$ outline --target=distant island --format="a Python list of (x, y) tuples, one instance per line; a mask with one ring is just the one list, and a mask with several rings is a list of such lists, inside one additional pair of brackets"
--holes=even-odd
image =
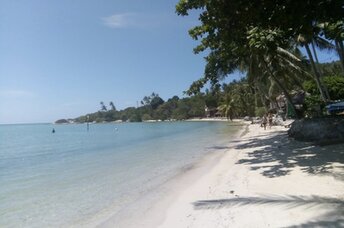
[(104, 102), (100, 102), (100, 108), (98, 112), (91, 113), (72, 119), (60, 119), (55, 122), (56, 124), (79, 123), (91, 122), (95, 123), (112, 122), (137, 122), (157, 120), (165, 121), (168, 120), (182, 120), (192, 118), (207, 117), (214, 116), (215, 112), (207, 112), (208, 109), (215, 110), (218, 104), (217, 97), (207, 90), (205, 93), (201, 93), (190, 97), (182, 98), (175, 96), (165, 101), (156, 93), (144, 97), (140, 103), (140, 107), (129, 107), (123, 110), (117, 110), (113, 102), (109, 102), (108, 107)]

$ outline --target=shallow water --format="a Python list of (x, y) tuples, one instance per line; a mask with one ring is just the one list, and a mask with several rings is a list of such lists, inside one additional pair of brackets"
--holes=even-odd
[[(184, 167), (196, 161), (207, 153), (216, 151), (229, 142), (231, 136), (240, 128), (224, 122), (163, 122), (161, 123), (140, 123), (100, 124), (90, 125), (90, 132), (86, 131), (86, 125), (59, 125), (43, 124), (21, 125), (0, 125), (0, 227), (50, 227), (75, 225), (109, 208), (119, 211), (140, 196), (160, 185), (173, 176)], [(55, 135), (50, 132), (54, 127), (56, 131)]]

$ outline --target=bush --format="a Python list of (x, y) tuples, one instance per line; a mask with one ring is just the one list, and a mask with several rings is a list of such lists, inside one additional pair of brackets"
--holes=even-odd
[[(328, 90), (331, 99), (334, 100), (340, 100), (344, 99), (344, 77), (338, 76), (329, 76), (323, 78), (323, 81)], [(316, 84), (314, 80), (310, 80), (303, 83), (305, 90), (313, 96), (317, 96), (319, 95), (319, 91)]]
[(320, 97), (320, 95), (311, 95), (305, 97), (304, 105), (305, 111), (305, 115), (309, 117), (318, 117), (322, 115), (324, 111), (325, 105), (325, 104)]
[(141, 115), (136, 114), (132, 114), (129, 119), (130, 122), (141, 122), (142, 120), (140, 116)]
[(105, 121), (105, 119), (100, 117), (99, 117), (95, 119), (96, 123), (101, 123)]
[(262, 117), (266, 112), (265, 108), (263, 107), (256, 107), (255, 110), (255, 116), (260, 117)]
[(149, 114), (145, 113), (147, 114), (143, 114), (142, 119), (142, 121), (152, 120), (152, 118)]
[(332, 100), (340, 100), (344, 99), (344, 77), (338, 76), (332, 76), (330, 77), (326, 77), (324, 78), (324, 82), (328, 89), (330, 96)]

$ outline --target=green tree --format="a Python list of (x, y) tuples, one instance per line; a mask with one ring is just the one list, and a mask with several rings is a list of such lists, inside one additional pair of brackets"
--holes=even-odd
[(172, 119), (183, 120), (188, 119), (189, 117), (188, 113), (190, 109), (188, 105), (183, 102), (174, 110), (173, 109), (172, 115)]
[(343, 72), (344, 74), (344, 21), (342, 17), (340, 20), (333, 22), (326, 22), (319, 25), (320, 28), (322, 29), (323, 33), (327, 39), (334, 40), (336, 49), (337, 52), (339, 57)]
[(164, 102), (164, 101), (158, 94), (153, 92), (150, 96), (145, 96), (141, 102), (141, 103), (143, 106), (147, 106), (152, 108), (154, 110), (159, 107), (159, 105), (163, 104)]
[[(327, 76), (329, 77), (324, 77), (324, 82), (325, 84), (329, 89), (330, 96), (334, 99), (332, 100), (344, 100), (344, 77), (338, 76)], [(307, 92), (311, 94), (312, 96), (316, 96), (317, 95), (316, 88), (314, 81), (306, 81), (304, 84), (304, 86)]]
[[(189, 107), (188, 114), (188, 118), (192, 118), (203, 117), (205, 116), (205, 107), (208, 97), (205, 95), (198, 94), (198, 95), (193, 96), (186, 98), (182, 99), (185, 100)], [(217, 100), (215, 104), (217, 104), (218, 101)], [(209, 100), (208, 101), (209, 103)]]
[(224, 116), (228, 119), (232, 120), (234, 115), (236, 115), (235, 109), (236, 110), (234, 98), (233, 100), (230, 96), (231, 95), (227, 95), (222, 103), (218, 108), (218, 109), (222, 114)]
[(321, 74), (317, 66), (312, 54), (311, 49), (309, 45), (312, 41), (312, 37), (308, 39), (301, 35), (299, 35), (297, 40), (301, 45), (305, 47), (307, 54), (308, 55), (312, 70), (313, 70), (314, 78), (315, 80), (320, 93), (320, 95), (323, 101), (326, 102), (329, 100), (330, 100), (330, 98), (327, 92), (327, 87), (326, 89), (321, 79)]
[[(290, 61), (292, 56), (281, 58), (275, 58), (279, 52), (290, 53), (289, 49), (298, 44), (297, 38), (301, 33), (305, 37), (311, 37), (311, 39), (305, 39), (302, 43), (309, 53), (310, 49), (308, 45), (314, 38), (320, 34), (321, 30), (316, 30), (316, 25), (329, 21), (342, 21), (344, 10), (343, 1), (329, 1), (325, 0), (303, 1), (292, 0), (288, 1), (267, 0), (259, 1), (223, 1), (201, 0), (180, 0), (176, 7), (177, 14), (185, 16), (191, 10), (196, 9), (201, 11), (199, 18), (201, 25), (192, 28), (189, 32), (193, 39), (200, 40), (200, 44), (194, 49), (195, 54), (207, 50), (209, 54), (206, 58), (206, 64), (203, 77), (192, 84), (189, 89), (191, 93), (200, 89), (208, 82), (216, 84), (235, 70), (242, 69), (243, 62), (245, 71), (255, 64), (262, 74), (253, 74), (257, 77), (270, 77), (285, 95), (292, 106), (288, 90), (284, 85), (284, 81), (288, 81), (287, 77), (291, 77), (285, 73), (301, 69), (295, 61)], [(322, 97), (326, 100), (326, 92), (316, 71), (314, 76)], [(311, 64), (315, 61), (310, 58)]]
[(145, 113), (144, 115), (143, 113), (142, 120), (143, 121), (152, 120), (152, 118), (149, 114)]
[(242, 79), (239, 81), (234, 81), (228, 84), (223, 84), (223, 95), (221, 100), (220, 98), (220, 105), (218, 108), (219, 110), (224, 116), (232, 118), (235, 117), (254, 116), (255, 104), (255, 96), (253, 88), (249, 85), (246, 79)]
[(319, 67), (323, 73), (324, 76), (339, 76), (344, 77), (344, 73), (341, 68), (341, 65), (339, 61), (332, 61), (334, 62), (324, 63), (319, 64)]

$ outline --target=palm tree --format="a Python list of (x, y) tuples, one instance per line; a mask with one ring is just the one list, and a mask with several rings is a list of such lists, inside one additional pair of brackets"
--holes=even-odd
[[(324, 75), (321, 69), (317, 67), (320, 65), (316, 49), (316, 47), (321, 50), (324, 50), (331, 51), (335, 50), (335, 46), (325, 39), (316, 34), (314, 34), (310, 44), (311, 44), (311, 46), (315, 61), (317, 68), (318, 71), (322, 79), (324, 76)], [(331, 98), (329, 94), (328, 90), (324, 83), (322, 83), (323, 88), (325, 95), (326, 96), (329, 101)]]
[(111, 110), (116, 111), (116, 108), (113, 102), (111, 100), (109, 104), (109, 105), (111, 108)]
[[(254, 27), (248, 31), (248, 40), (249, 50), (250, 54), (248, 59), (249, 73), (248, 73), (251, 78), (258, 78), (257, 80), (265, 79), (266, 80), (270, 78), (279, 88), (284, 94), (291, 107), (297, 118), (299, 118), (298, 114), (286, 87), (282, 82), (283, 78), (279, 72), (289, 70), (284, 66), (288, 64), (298, 69), (296, 64), (292, 63), (295, 62), (294, 55), (289, 54), (289, 52), (279, 46), (286, 40), (280, 41), (283, 37), (281, 33), (278, 29), (271, 30), (267, 29), (263, 29), (259, 27)], [(289, 55), (285, 54), (288, 53)]]
[(311, 66), (314, 75), (314, 79), (316, 83), (320, 93), (321, 97), (324, 102), (326, 102), (330, 99), (327, 95), (326, 97), (325, 87), (322, 81), (321, 80), (321, 75), (319, 70), (318, 69), (314, 59), (309, 45), (312, 41), (312, 39), (308, 39), (304, 36), (303, 35), (299, 35), (297, 39), (297, 40), (301, 45), (301, 46), (305, 47), (307, 53)]
[[(336, 51), (336, 47), (331, 42), (316, 34), (313, 37), (312, 42), (311, 40), (311, 45), (314, 57), (317, 64), (319, 64), (320, 63), (318, 57), (316, 49), (316, 46), (320, 51), (324, 50), (329, 51)], [(320, 69), (319, 68), (320, 73), (322, 73)]]
[(229, 120), (232, 120), (234, 115), (235, 115), (236, 111), (235, 110), (235, 103), (234, 98), (233, 100), (229, 94), (227, 94), (224, 101), (218, 108), (218, 109), (222, 114), (224, 116)]
[(101, 107), (101, 111), (107, 111), (107, 107), (105, 105), (103, 101), (100, 102)]
[(335, 44), (335, 48), (338, 54), (342, 68), (342, 69), (344, 73), (344, 43), (343, 45), (344, 39), (344, 21), (339, 21), (331, 23), (325, 22), (327, 23), (322, 23), (318, 25), (321, 30), (322, 28), (323, 33), (327, 39), (332, 40), (333, 40)]

